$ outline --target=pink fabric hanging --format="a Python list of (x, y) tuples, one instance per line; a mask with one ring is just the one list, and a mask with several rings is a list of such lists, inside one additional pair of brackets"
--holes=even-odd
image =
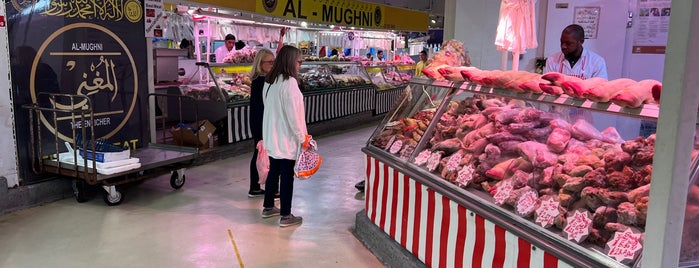
[(498, 50), (521, 54), (527, 50), (538, 46), (536, 35), (535, 6), (536, 0), (501, 0), (499, 21), (494, 45), (495, 44)]

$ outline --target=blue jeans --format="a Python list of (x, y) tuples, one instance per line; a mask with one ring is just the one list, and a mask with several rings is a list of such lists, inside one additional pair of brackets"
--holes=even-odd
[[(292, 197), (293, 193), (294, 173), (293, 169), (295, 164), (295, 160), (283, 159), (275, 159), (270, 156), (270, 168), (265, 185), (265, 193), (263, 207), (268, 208), (274, 207), (274, 196), (279, 189), (280, 197), (280, 215), (285, 216), (291, 214)], [(271, 178), (277, 178), (278, 176), (279, 180)]]

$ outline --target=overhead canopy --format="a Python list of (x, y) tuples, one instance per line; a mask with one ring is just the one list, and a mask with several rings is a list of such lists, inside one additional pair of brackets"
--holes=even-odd
[(278, 0), (274, 1), (254, 0), (239, 1), (221, 0), (197, 0), (191, 2), (236, 10), (247, 11), (268, 16), (283, 18), (322, 24), (370, 29), (383, 29), (405, 31), (414, 31), (427, 32), (429, 21), (428, 13), (383, 5), (368, 3), (352, 0)]

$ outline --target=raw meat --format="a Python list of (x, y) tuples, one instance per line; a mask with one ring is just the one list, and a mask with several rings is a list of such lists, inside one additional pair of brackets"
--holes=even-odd
[(466, 149), (466, 151), (475, 155), (479, 155), (483, 153), (485, 149), (485, 148), (489, 143), (487, 139), (486, 138), (482, 138), (478, 140), (477, 140), (469, 145)]
[(587, 173), (584, 177), (585, 181), (588, 186), (596, 187), (600, 188), (607, 187), (607, 183), (606, 178), (607, 172), (603, 169), (605, 168), (597, 168)]
[(556, 72), (551, 72), (543, 74), (541, 78), (548, 81), (553, 85), (561, 87), (563, 82), (570, 81), (568, 80), (573, 79), (582, 80), (582, 79), (570, 76), (568, 76), (564, 74)]
[(558, 155), (555, 154), (549, 151), (545, 143), (544, 144), (532, 141), (528, 141), (522, 143), (517, 146), (520, 155), (532, 163), (535, 167), (540, 168), (545, 168), (551, 166), (557, 162)]
[(509, 159), (507, 160), (499, 163), (492, 168), (487, 171), (486, 171), (485, 175), (488, 177), (499, 180), (502, 180), (512, 175), (512, 173), (508, 172), (508, 171), (515, 161), (515, 159)]
[(534, 128), (539, 125), (539, 122), (525, 122), (523, 123), (511, 123), (508, 128), (508, 132), (515, 134), (520, 134), (527, 133), (533, 131)]
[(636, 83), (634, 80), (626, 78), (621, 78), (619, 79), (612, 80), (605, 83), (599, 84), (597, 86), (590, 89), (582, 95), (591, 101), (602, 102), (608, 102), (617, 94), (631, 85)]
[(620, 106), (625, 107), (637, 108), (644, 104), (653, 102), (652, 89), (653, 87), (662, 86), (658, 81), (650, 79), (646, 79), (648, 80), (643, 80), (633, 85), (628, 86), (626, 89), (618, 93), (610, 100), (614, 103)]
[(438, 70), (442, 68), (452, 67), (451, 66), (446, 64), (431, 64), (423, 69), (422, 68), (422, 73), (430, 79), (441, 80), (445, 78), (440, 74)]
[(543, 112), (537, 109), (531, 108), (527, 108), (520, 110), (520, 111), (515, 117), (515, 122), (532, 122), (536, 121), (538, 125), (540, 123), (538, 121), (543, 113)]
[(441, 142), (434, 145), (431, 150), (433, 151), (437, 151), (437, 150), (445, 152), (446, 155), (449, 155), (457, 151), (462, 148), (462, 144), (460, 140), (457, 138), (453, 138)]
[(627, 225), (627, 226), (636, 224), (638, 211), (635, 206), (635, 205), (629, 202), (625, 202), (618, 205), (617, 210), (618, 222)]
[(637, 188), (630, 191), (628, 195), (628, 198), (630, 202), (636, 202), (636, 200), (645, 197), (649, 196), (650, 186), (652, 184), (648, 184)]
[(631, 157), (628, 153), (621, 151), (608, 151), (603, 157), (605, 164), (605, 169), (610, 172), (615, 171), (622, 171), (625, 166), (631, 161)]
[(462, 70), (473, 69), (477, 69), (474, 67), (466, 67), (462, 66), (460, 67), (445, 67), (438, 69), (438, 72), (446, 79), (452, 81), (459, 82), (466, 81), (461, 73)]
[(554, 128), (559, 128), (569, 131), (571, 126), (568, 122), (562, 119), (554, 119), (548, 122)]
[(574, 79), (568, 80), (562, 83), (562, 87), (565, 89), (567, 88), (569, 92), (572, 92), (576, 97), (583, 98), (586, 93), (592, 89), (608, 81), (604, 78), (598, 77), (594, 77), (584, 80), (578, 80), (580, 81)]
[(555, 153), (562, 153), (565, 149), (571, 137), (570, 133), (564, 129), (560, 128), (555, 128), (551, 133), (547, 141), (547, 145), (550, 150)]
[(619, 144), (624, 142), (620, 135), (617, 131), (616, 128), (610, 126), (602, 131), (601, 132), (602, 137), (602, 141), (606, 142), (611, 143)]
[(527, 139), (520, 135), (513, 135), (512, 133), (506, 132), (499, 132), (487, 136), (486, 138), (492, 143), (497, 144), (508, 141), (517, 141), (522, 142), (527, 141), (525, 140)]
[(598, 228), (604, 228), (605, 224), (609, 222), (615, 222), (618, 220), (617, 211), (616, 209), (609, 207), (604, 206), (600, 206), (592, 210), (596, 210), (593, 216), (593, 225)]
[(607, 175), (608, 182), (612, 188), (621, 191), (628, 191), (636, 187), (635, 182), (632, 177), (633, 175), (633, 171), (630, 167), (626, 166), (622, 171), (615, 171)]
[(601, 140), (602, 136), (600, 132), (592, 125), (585, 120), (579, 118), (572, 126), (570, 131), (572, 136), (573, 137), (582, 141), (586, 141), (592, 139)]
[(531, 140), (534, 140), (542, 142), (546, 142), (546, 141), (552, 132), (552, 129), (549, 125), (545, 127), (536, 128), (525, 134), (525, 136)]
[(545, 93), (558, 96), (559, 95), (563, 94), (563, 89), (559, 86), (557, 86), (549, 84), (544, 83), (540, 83), (539, 86), (541, 90)]

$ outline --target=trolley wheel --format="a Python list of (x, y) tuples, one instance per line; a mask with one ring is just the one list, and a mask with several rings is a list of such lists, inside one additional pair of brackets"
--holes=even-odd
[(78, 203), (83, 203), (88, 201), (89, 199), (87, 196), (87, 184), (85, 181), (77, 179), (72, 180), (72, 185), (74, 196), (75, 198)]
[(108, 206), (115, 206), (119, 205), (123, 201), (123, 197), (122, 193), (118, 191), (114, 191), (114, 195), (110, 195), (109, 192), (105, 192), (103, 196), (103, 198), (105, 202)]
[(186, 178), (185, 174), (182, 174), (180, 177), (178, 171), (172, 171), (170, 182), (171, 187), (175, 189), (179, 189), (185, 184)]

